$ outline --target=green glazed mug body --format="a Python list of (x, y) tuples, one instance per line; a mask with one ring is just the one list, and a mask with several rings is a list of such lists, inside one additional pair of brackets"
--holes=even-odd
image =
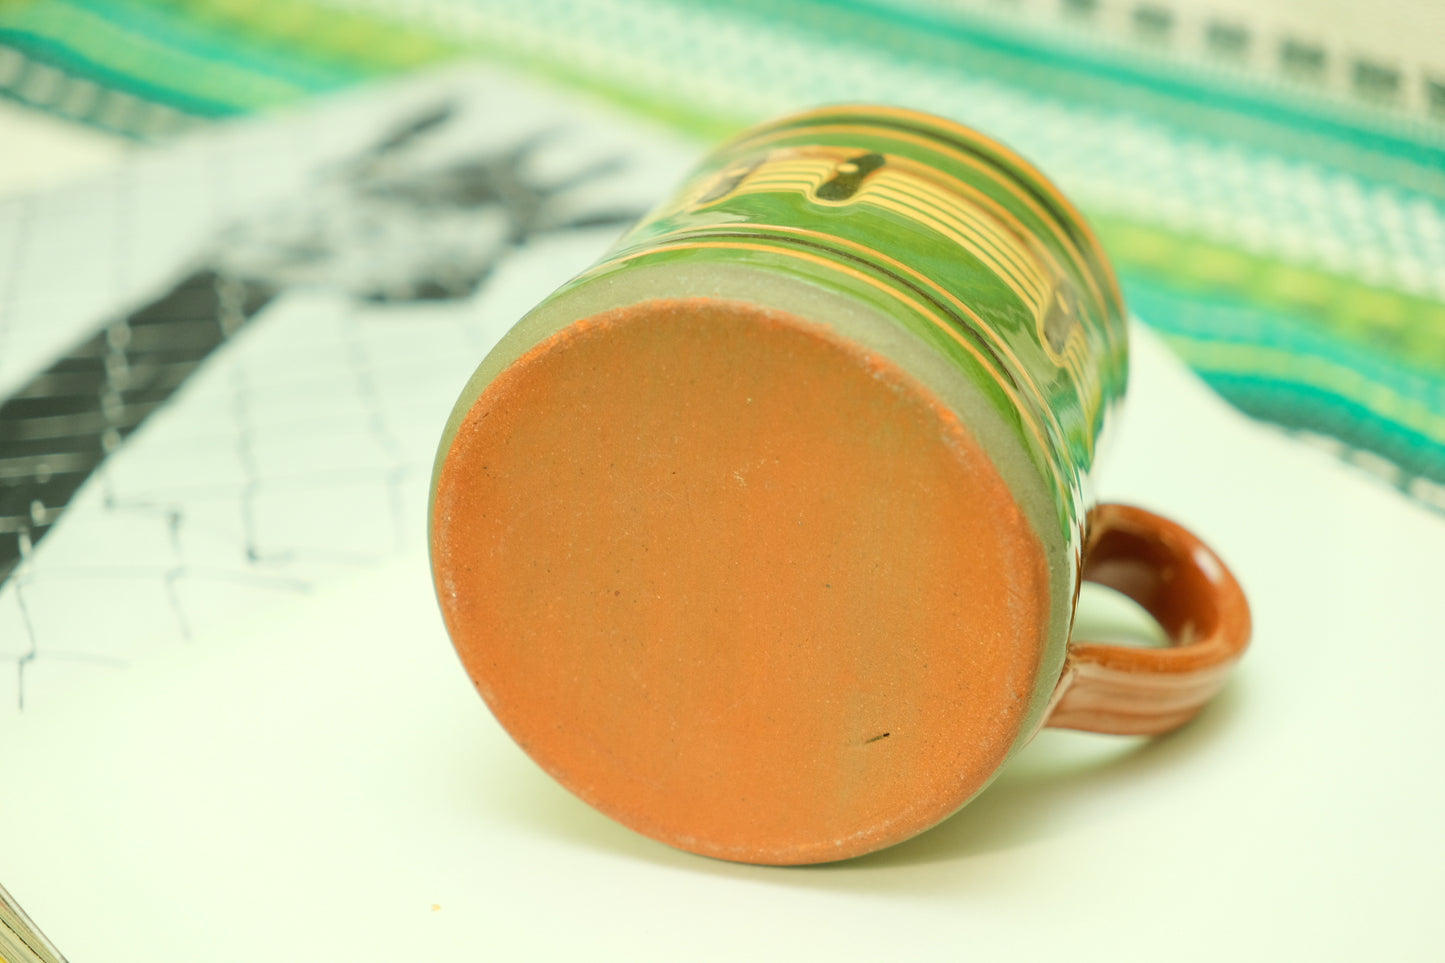
[[(915, 835), (965, 805), (1051, 716), (1080, 670), (1070, 659), (1069, 632), (1086, 554), (1090, 468), (1126, 382), (1126, 325), (1119, 289), (1095, 238), (1073, 207), (1031, 166), (998, 144), (950, 121), (889, 107), (833, 107), (778, 120), (747, 132), (707, 157), (681, 187), (598, 263), (535, 307), (488, 355), (462, 393), (441, 441), (433, 487), (432, 560), (443, 614), (463, 663), (500, 722), (543, 767), (582, 798), (630, 827), (686, 850), (766, 864), (816, 862), (858, 855)], [(1109, 728), (1086, 693), (1072, 707), (1093, 728)], [(1131, 542), (1114, 556), (1143, 557)]]

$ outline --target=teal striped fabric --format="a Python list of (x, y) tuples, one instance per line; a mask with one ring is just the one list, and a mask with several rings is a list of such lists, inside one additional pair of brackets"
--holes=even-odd
[[(1134, 43), (1088, 29), (1096, 1), (1068, 0), (1048, 24), (939, 0), (534, 0), (36, 0), (0, 5), (0, 94), (71, 119), (155, 141), (207, 120), (266, 109), (452, 58), (481, 57), (588, 91), (710, 141), (775, 113), (828, 102), (875, 101), (941, 113), (985, 131), (1032, 159), (1082, 205), (1119, 270), (1128, 302), (1220, 393), (1248, 413), (1318, 439), (1417, 500), (1445, 510), (1445, 123), (1393, 105), (1410, 79), (1371, 63), (1354, 63), (1355, 99), (1330, 95), (1309, 85), (1329, 52), (1287, 43), (1279, 53), (1280, 74), (1304, 78), (1293, 84), (1231, 66), (1251, 37), (1238, 25), (1209, 23), (1206, 46), (1215, 63), (1171, 54), (1175, 22), (1165, 5), (1133, 7)], [(1445, 105), (1445, 89), (1413, 99)]]

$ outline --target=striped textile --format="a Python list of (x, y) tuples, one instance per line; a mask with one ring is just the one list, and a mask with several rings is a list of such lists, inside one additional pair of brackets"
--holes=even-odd
[(0, 94), (68, 118), (146, 140), (160, 140), (208, 120), (270, 108), (459, 56), (480, 57), (589, 91), (699, 137), (713, 140), (769, 115), (818, 103), (863, 100), (898, 104), (949, 115), (1004, 141), (1048, 172), (1083, 207), (1119, 270), (1127, 302), (1219, 392), (1248, 413), (1317, 439), (1415, 498), (1445, 510), (1445, 109), (1445, 87), (1365, 61), (1352, 63), (1349, 97), (1311, 84), (1328, 73), (1330, 51), (1284, 41), (1275, 76), (1231, 66), (1252, 40), (1247, 29), (1207, 23), (1203, 56), (1173, 56), (1177, 19), (1166, 2), (1123, 7), (1133, 40), (1062, 23), (1101, 16), (1099, 0), (1066, 0), (1041, 20), (944, 0), (539, 0), (523, 4), (484, 0), (15, 0), (0, 6)]

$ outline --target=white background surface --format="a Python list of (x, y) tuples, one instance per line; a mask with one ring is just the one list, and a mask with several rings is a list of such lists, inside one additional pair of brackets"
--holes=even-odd
[(0, 100), (0, 142), (6, 146), (0, 153), (0, 198), (53, 186), (111, 167), (130, 151), (130, 144), (122, 138), (61, 120), (7, 100)]
[(563, 958), (621, 959), (830, 958), (1137, 959), (1436, 959), (1445, 930), (1435, 904), (1444, 888), (1438, 743), (1445, 721), (1437, 684), (1445, 668), (1438, 632), (1445, 523), (1317, 452), (1293, 444), (1228, 412), (1148, 337), (1136, 336), (1135, 385), (1104, 490), (1184, 518), (1226, 555), (1252, 597), (1256, 644), (1220, 701), (1179, 734), (1150, 742), (1046, 731), (983, 796), (940, 828), (882, 854), (826, 868), (781, 869), (735, 866), (672, 851), (608, 822), (552, 783), (496, 727), (450, 651), (419, 552), (310, 603), (161, 658), (111, 682), (25, 714), (0, 731), (0, 763), (9, 774), (0, 844), (7, 886), (74, 962), (144, 960)]
[[(79, 683), (0, 725), (0, 879), (72, 961), (500, 959), (880, 959), (1439, 959), (1445, 930), (1437, 905), (1445, 885), (1439, 740), (1443, 733), (1445, 522), (1333, 459), (1235, 415), (1143, 332), (1136, 333), (1131, 398), (1100, 482), (1100, 495), (1157, 509), (1195, 528), (1233, 566), (1255, 606), (1255, 645), (1220, 700), (1183, 732), (1152, 742), (1046, 731), (979, 800), (938, 829), (885, 853), (837, 866), (785, 870), (731, 865), (672, 851), (608, 822), (552, 783), (496, 727), (453, 656), (435, 610), (419, 538), (361, 573), (318, 577), (316, 593), (225, 618), (191, 640), (157, 648), (123, 672)], [(484, 340), (559, 280), (553, 258), (519, 262), (488, 296)], [(266, 322), (277, 332), (306, 301), (294, 299)], [(406, 504), (420, 533), (423, 504)]]

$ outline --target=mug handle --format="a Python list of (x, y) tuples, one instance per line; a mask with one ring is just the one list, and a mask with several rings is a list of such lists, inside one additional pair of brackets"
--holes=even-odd
[(1117, 590), (1143, 607), (1163, 627), (1171, 644), (1166, 648), (1147, 648), (1070, 640), (1063, 673), (1054, 694), (1046, 726), (1118, 734), (1160, 734), (1174, 729), (1193, 718), (1223, 686), (1231, 668), (1243, 655), (1251, 634), (1250, 610), (1240, 585), (1218, 557), (1193, 534), (1173, 522), (1136, 507), (1104, 503), (1089, 514), (1081, 578)]

